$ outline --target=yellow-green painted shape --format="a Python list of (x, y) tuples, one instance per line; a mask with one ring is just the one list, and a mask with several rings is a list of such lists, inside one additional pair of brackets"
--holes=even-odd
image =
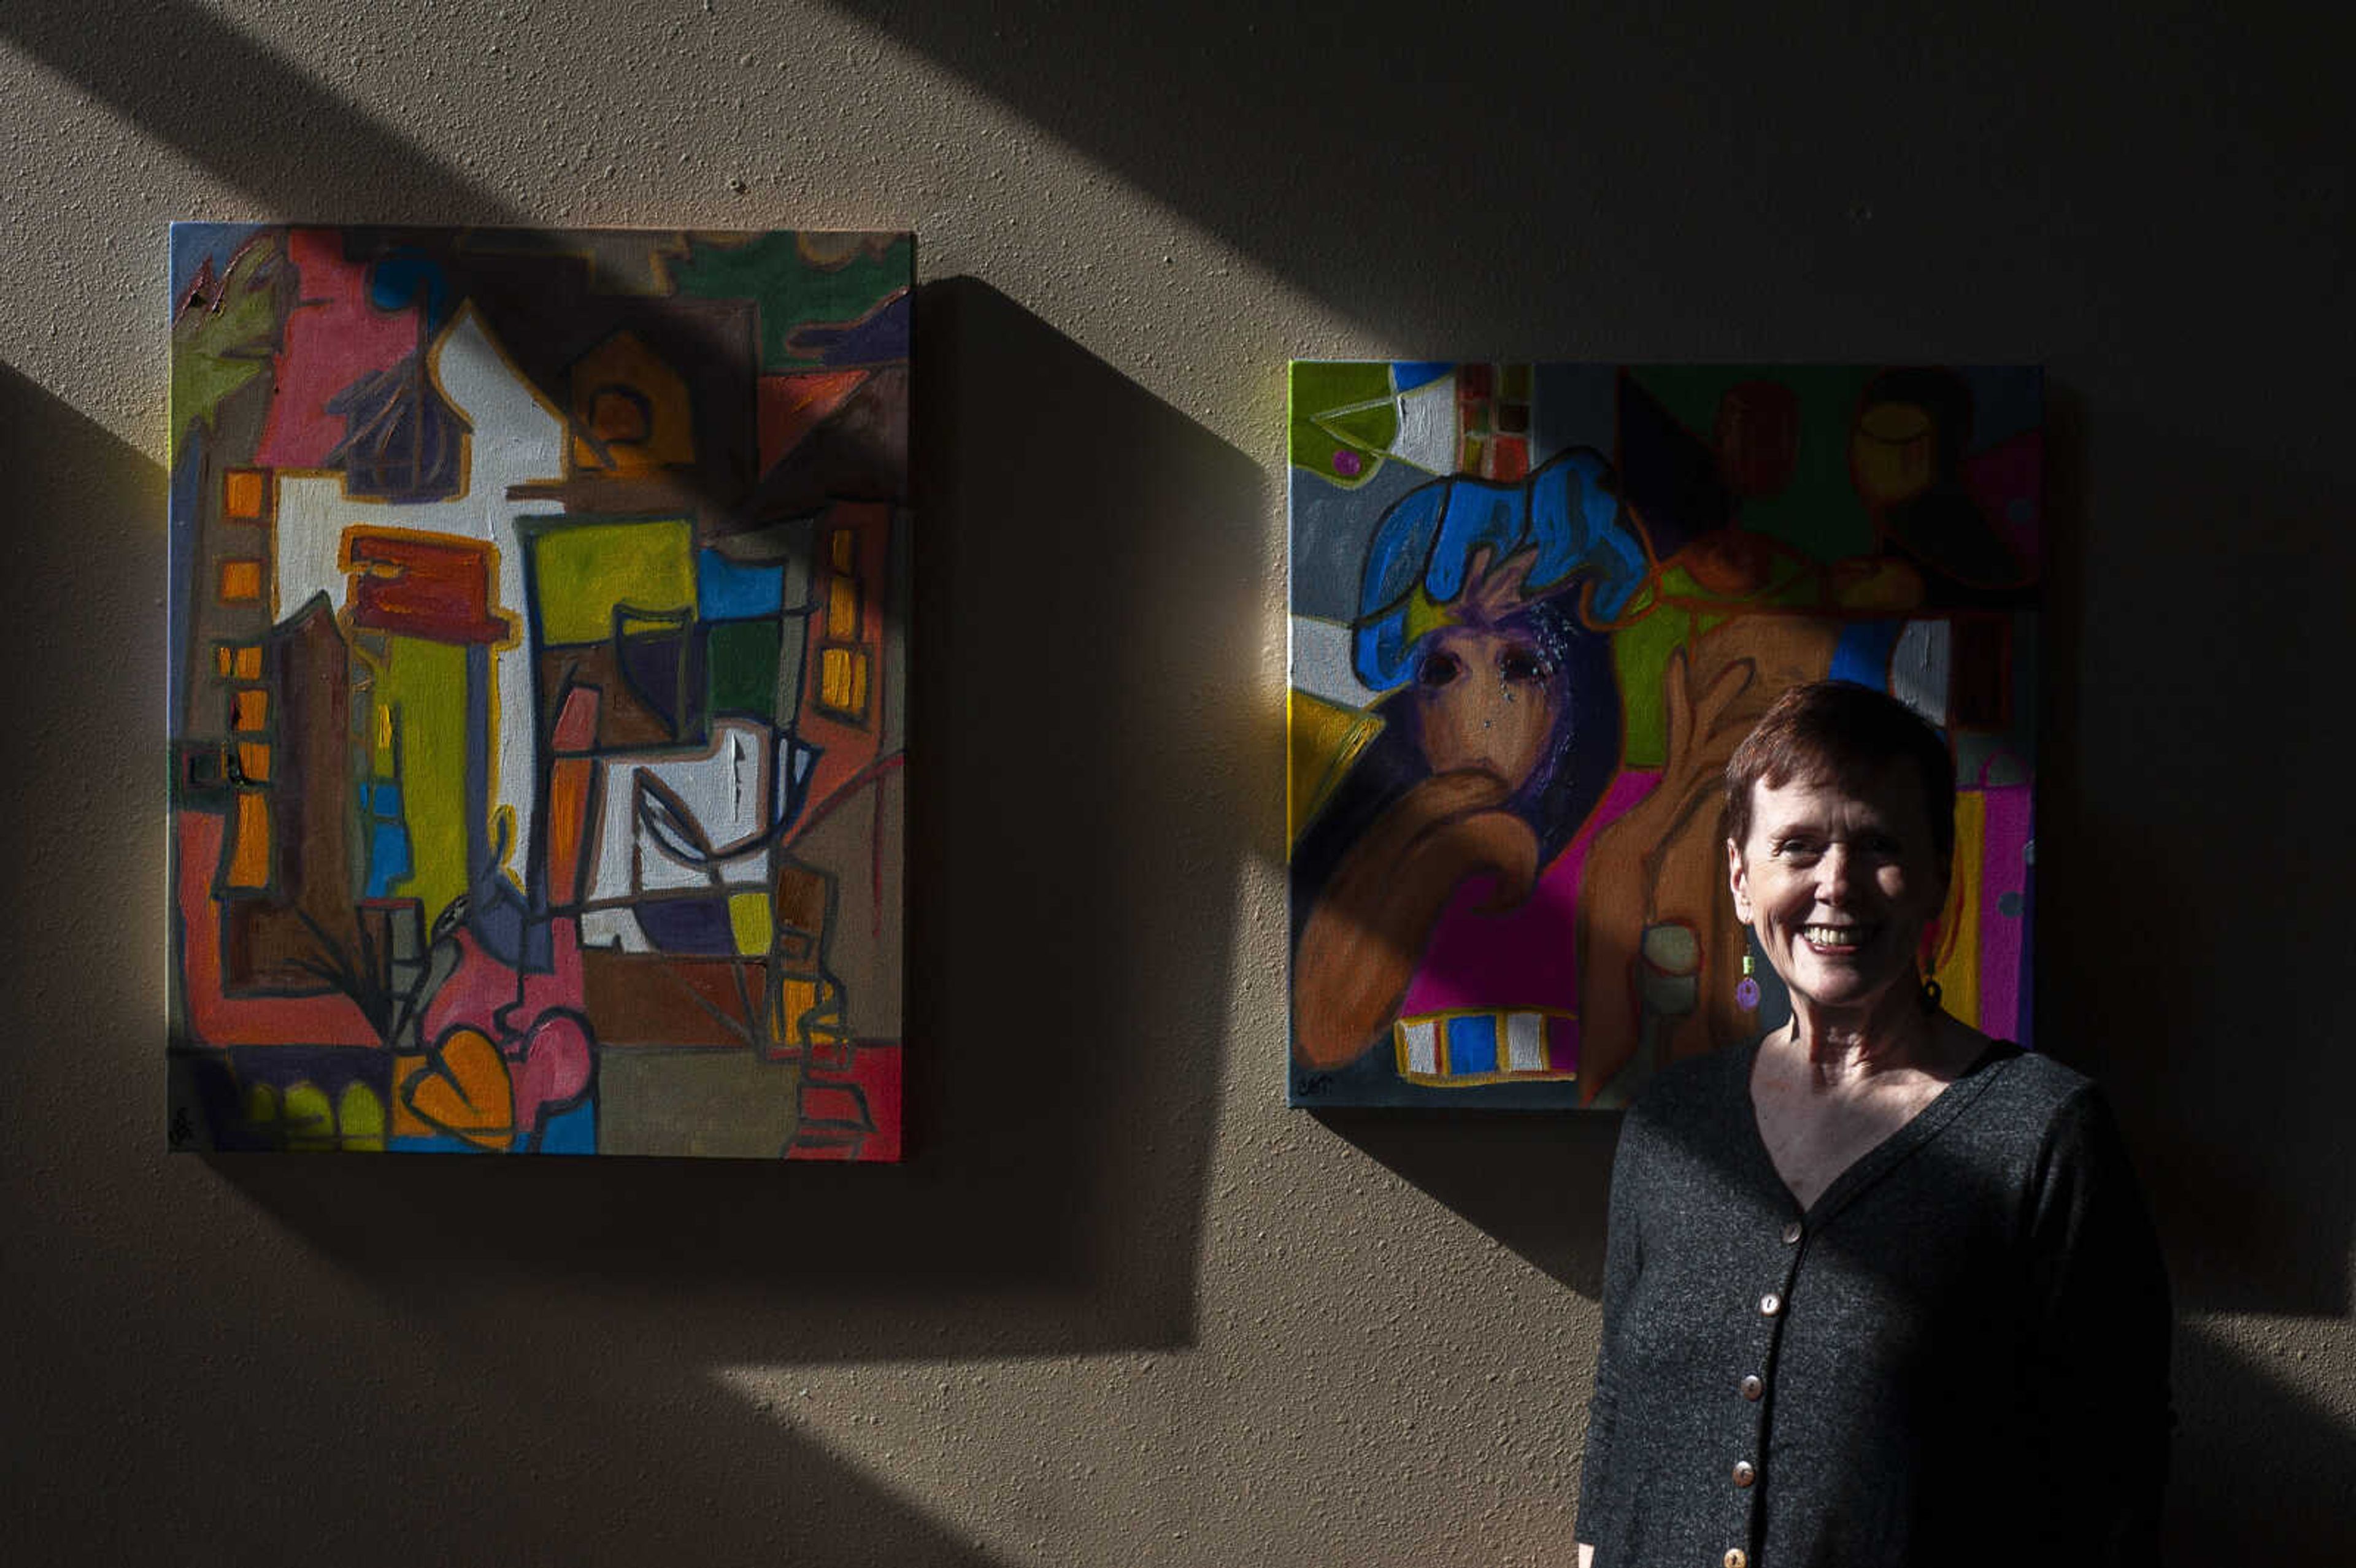
[(466, 648), (393, 635), (385, 661), (375, 676), (377, 701), (391, 704), (399, 759), (402, 812), (411, 842), (411, 874), (392, 887), (395, 894), (420, 898), (428, 922), (467, 888), (466, 800)]
[(769, 896), (762, 892), (741, 892), (731, 895), (727, 905), (737, 952), (742, 955), (759, 956), (768, 955), (773, 940), (773, 923)]
[(337, 1143), (334, 1113), (326, 1091), (305, 1080), (287, 1088), (284, 1100), (284, 1148), (299, 1152), (323, 1152), (335, 1150)]
[(338, 1101), (337, 1122), (341, 1146), (346, 1150), (381, 1152), (386, 1147), (386, 1116), (382, 1102), (367, 1084), (356, 1081), (347, 1086)]
[(568, 525), (539, 535), (534, 541), (537, 599), (543, 640), (551, 645), (602, 642), (612, 636), (614, 608), (625, 604), (647, 612), (693, 612), (696, 603), (692, 532), (687, 518)]

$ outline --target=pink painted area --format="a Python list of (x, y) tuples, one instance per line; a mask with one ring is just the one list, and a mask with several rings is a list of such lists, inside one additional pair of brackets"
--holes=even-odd
[(517, 1127), (527, 1130), (535, 1125), (541, 1105), (563, 1105), (587, 1086), (592, 1067), (593, 1041), (579, 1019), (585, 1008), (578, 921), (562, 916), (551, 922), (552, 965), (549, 973), (520, 973), (499, 961), (462, 929), (455, 937), (463, 956), (459, 965), (429, 1005), (422, 1027), (426, 1041), (437, 1040), (452, 1027), (469, 1027), (496, 1040), (509, 1067)]
[(2026, 897), (2028, 848), (2032, 833), (2031, 790), (2024, 784), (1987, 788), (1983, 793), (1985, 806), (1979, 915), (1979, 1017), (1976, 1027), (2001, 1038), (2016, 1038), (2020, 1027), (2020, 979), (2023, 969), (2023, 914), (2004, 915), (1997, 907), (2007, 893), (2013, 894), (2017, 904)]
[(2022, 564), (2027, 577), (2036, 577), (2041, 558), (2043, 457), (2041, 432), (2029, 431), (1966, 458), (1961, 466), (1964, 485)]
[(288, 233), (289, 256), (298, 274), (298, 302), (285, 322), (284, 345), (273, 362), (276, 388), (255, 464), (271, 468), (320, 467), (346, 431), (343, 419), (326, 413), (325, 404), (364, 374), (391, 368), (420, 347), (419, 315), (414, 306), (386, 312), (367, 302), (365, 267), (345, 261), (337, 231), (300, 228)]
[[(1461, 886), (1441, 917), (1406, 996), (1401, 1013), (1410, 1016), (1461, 1009), (1538, 1008), (1574, 1013), (1580, 1002), (1575, 943), (1577, 897), (1587, 855), (1595, 835), (1648, 795), (1659, 778), (1655, 772), (1630, 770), (1615, 777), (1594, 813), (1560, 855), (1542, 871), (1531, 897), (1518, 908), (1498, 914), (1483, 913), (1480, 907), (1491, 895), (1492, 878), (1477, 876)], [(1549, 1058), (1566, 1070), (1576, 1062), (1576, 1030), (1551, 1026), (1547, 1032)]]
[(182, 936), (181, 957), (189, 1029), (196, 1043), (224, 1047), (247, 1044), (380, 1046), (382, 1040), (357, 1005), (340, 993), (302, 997), (231, 997), (224, 994), (221, 909), (210, 888), (220, 860), (228, 819), (209, 813), (181, 810), (175, 818), (177, 857), (176, 899)]
[(543, 1014), (554, 1009), (584, 1010), (584, 993), (577, 921), (564, 916), (550, 922), (553, 962), (551, 973), (518, 973), (479, 945), (471, 933), (461, 929), (455, 936), (463, 955), (459, 966), (429, 1004), (423, 1024), (424, 1037), (431, 1041), (455, 1024), (480, 1029), (512, 1053), (521, 1036)]

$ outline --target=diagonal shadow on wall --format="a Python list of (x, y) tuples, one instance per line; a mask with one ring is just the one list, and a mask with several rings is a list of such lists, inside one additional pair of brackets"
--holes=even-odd
[(14, 5), (0, 12), (0, 35), (220, 179), (273, 210), (315, 218), (345, 213), (371, 221), (461, 220), (487, 224), (520, 224), (520, 211), (433, 148), (369, 116), (215, 12), (178, 0), (140, 6), (102, 0), (98, 5)]

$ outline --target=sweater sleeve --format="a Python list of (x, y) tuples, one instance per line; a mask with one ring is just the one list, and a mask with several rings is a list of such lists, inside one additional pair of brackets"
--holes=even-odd
[(1614, 1438), (1621, 1395), (1615, 1342), (1627, 1327), (1627, 1308), (1643, 1264), (1639, 1192), (1644, 1140), (1640, 1111), (1625, 1116), (1612, 1176), (1601, 1302), (1602, 1323), (1593, 1391), (1588, 1419), (1578, 1506), (1576, 1540), (1597, 1545), (1617, 1532), (1609, 1512), (1627, 1492), (1613, 1468), (1629, 1461)]
[(2158, 1560), (2158, 1533), (2172, 1421), (2169, 1387), (2170, 1306), (2168, 1282), (2151, 1223), (2113, 1116), (2099, 1091), (2089, 1084), (2057, 1110), (2040, 1153), (2040, 1168), (2029, 1197), (2030, 1316), (2027, 1392), (2053, 1485), (2044, 1509), (2052, 1541), (2069, 1548), (2065, 1561), (2093, 1564), (2147, 1564)]

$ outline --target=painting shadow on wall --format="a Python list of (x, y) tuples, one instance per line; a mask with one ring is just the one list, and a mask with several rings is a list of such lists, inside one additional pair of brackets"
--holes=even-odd
[(1277, 837), (1272, 791), (1215, 761), (1258, 748), (1258, 714), (1199, 694), (1248, 691), (1256, 658), (1262, 481), (1249, 461), (982, 283), (956, 278), (919, 289), (913, 461), (918, 528), (912, 636), (907, 1162), (895, 1169), (684, 1159), (563, 1160), (216, 1157), (215, 1168), (287, 1226), (386, 1292), (449, 1303), (562, 1277), (568, 1291), (661, 1300), (649, 1341), (691, 1362), (1170, 1346), (1191, 1340), (1204, 1182), (1235, 975), (1229, 917), (1248, 854), (1227, 852), (1240, 821)]
[[(70, 903), (12, 898), (0, 923), (7, 992), (42, 1029), (15, 1030), (0, 1051), (9, 1071), (8, 1134), (12, 1156), (52, 1178), (11, 1221), (20, 1243), (76, 1263), (8, 1295), (6, 1333), (23, 1365), (42, 1370), (25, 1383), (16, 1427), (43, 1435), (7, 1538), (121, 1558), (157, 1552), (187, 1564), (241, 1562), (294, 1508), (315, 1552), (354, 1558), (419, 1528), (420, 1514), (480, 1508), (469, 1527), (485, 1550), (579, 1562), (656, 1560), (680, 1551), (680, 1496), (706, 1498), (688, 1537), (699, 1551), (843, 1561), (854, 1557), (983, 1568), (1003, 1560), (879, 1488), (854, 1465), (755, 1404), (684, 1390), (677, 1366), (616, 1353), (630, 1333), (593, 1305), (556, 1303), (550, 1337), (509, 1334), (389, 1336), (379, 1313), (321, 1310), (291, 1334), (283, 1317), (234, 1305), (298, 1292), (302, 1272), (229, 1236), (251, 1236), (251, 1221), (231, 1219), (213, 1241), (188, 1232), (214, 1176), (199, 1160), (166, 1156), (155, 1133), (153, 1006), (162, 986), (161, 840), (149, 830), (156, 777), (147, 746), (99, 752), (73, 792), (43, 769), (12, 770), (5, 796), (16, 844), (78, 842), (81, 877)], [(152, 610), (161, 563), (138, 565), (158, 536), (166, 481), (158, 464), (10, 366), (0, 365), (0, 453), (26, 506), (13, 539), (20, 568), (4, 585), (11, 624), (43, 629), (60, 651), (106, 637), (108, 657), (59, 657), (14, 711), (36, 733), (72, 725), (151, 734), (161, 690), (122, 671), (162, 667), (165, 627)], [(368, 1223), (440, 1224), (449, 1218), (351, 1197), (343, 1170), (363, 1189), (445, 1162), (359, 1157), (300, 1163), (288, 1173), (341, 1188), (355, 1230), (337, 1245), (356, 1248)], [(200, 1437), (226, 1424), (252, 1432), (305, 1430), (311, 1484), (291, 1490), (286, 1467)], [(91, 1514), (82, 1480), (104, 1464), (122, 1465), (131, 1504)], [(91, 932), (114, 933), (121, 949), (111, 970), (92, 962)], [(500, 1404), (497, 1421), (450, 1419), (487, 1397)], [(378, 1485), (388, 1453), (403, 1456), (400, 1485)], [(69, 1016), (80, 1050), (48, 1051)], [(616, 1445), (611, 1434), (623, 1409), (638, 1441)], [(231, 1175), (277, 1160), (215, 1161)], [(342, 1412), (305, 1426), (303, 1410)]]
[(1579, 1113), (1442, 1111), (1384, 1108), (1336, 1108), (1310, 1112), (1321, 1125), (1575, 1294), (1593, 1301), (1601, 1296), (1609, 1181), (1622, 1116), (1611, 1110)]

